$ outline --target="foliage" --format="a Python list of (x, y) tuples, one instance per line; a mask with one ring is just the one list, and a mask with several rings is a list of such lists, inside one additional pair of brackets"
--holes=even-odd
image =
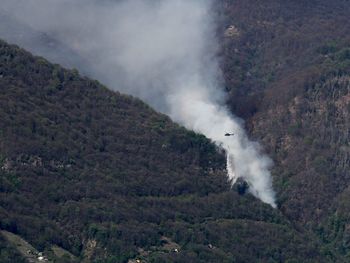
[[(301, 260), (310, 257), (312, 262), (323, 262), (317, 241), (300, 232), (278, 211), (246, 194), (240, 195), (231, 189), (225, 174), (225, 157), (206, 137), (187, 130), (171, 122), (169, 118), (154, 111), (138, 99), (110, 91), (97, 82), (80, 76), (76, 71), (68, 71), (41, 58), (36, 58), (17, 47), (0, 42), (0, 137), (0, 153), (2, 157), (0, 197), (0, 228), (18, 234), (40, 250), (50, 251), (52, 245), (57, 245), (67, 250), (82, 260), (90, 262), (126, 262), (130, 259), (140, 257), (149, 262), (233, 262), (247, 262)], [(180, 247), (179, 254), (168, 248), (172, 246)], [(63, 257), (57, 262), (66, 262)]]
[[(221, 0), (217, 12), (220, 19), (219, 32), (223, 32), (230, 25), (235, 25), (240, 32), (240, 36), (233, 38), (222, 37), (222, 66), (231, 109), (237, 114), (245, 118), (247, 127), (253, 136), (262, 143), (275, 164), (273, 171), (275, 186), (278, 192), (278, 203), (283, 214), (295, 224), (308, 231), (313, 231), (325, 243), (321, 251), (333, 262), (348, 261), (350, 253), (348, 245), (350, 208), (348, 204), (350, 177), (349, 136), (350, 56), (349, 58), (350, 28), (345, 26), (349, 20), (350, 6), (348, 2), (340, 0), (332, 1), (323, 0), (282, 2), (277, 0), (261, 1), (256, 0), (236, 1)], [(333, 258), (335, 254), (345, 255), (345, 259)]]
[(5, 263), (11, 263), (15, 262), (22, 263), (26, 263), (26, 261), (14, 247), (8, 244), (8, 242), (4, 239), (0, 233), (0, 262)]

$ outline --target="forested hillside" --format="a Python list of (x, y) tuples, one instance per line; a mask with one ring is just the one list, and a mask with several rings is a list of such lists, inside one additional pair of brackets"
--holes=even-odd
[(222, 65), (229, 94), (229, 103), (233, 111), (245, 118), (247, 127), (253, 136), (263, 143), (275, 163), (273, 171), (275, 187), (277, 189), (279, 206), (283, 214), (292, 221), (314, 232), (326, 245), (330, 250), (339, 252), (348, 259), (350, 250), (349, 241), (349, 205), (350, 131), (349, 119), (350, 109), (350, 5), (348, 1), (325, 1), (321, 0), (307, 1), (224, 1), (220, 2), (220, 17), (222, 21), (222, 31), (234, 25), (237, 33), (223, 35), (223, 61)]
[[(233, 113), (243, 118), (250, 137), (260, 142), (274, 162), (272, 171), (277, 198), (278, 208), (274, 209), (230, 186), (226, 179), (225, 156), (206, 137), (186, 130), (155, 111), (138, 99), (111, 91), (96, 81), (80, 76), (76, 70), (66, 70), (39, 57), (35, 57), (18, 47), (0, 41), (0, 230), (6, 230), (24, 239), (54, 262), (136, 262), (137, 258), (143, 262), (348, 262), (350, 257), (350, 122), (350, 2), (345, 0), (282, 1), (278, 0), (220, 0), (215, 2), (213, 9), (217, 15), (221, 65), (227, 93), (227, 103)], [(12, 240), (0, 235), (0, 262), (26, 262), (25, 256)], [(64, 54), (72, 54), (52, 38), (38, 34), (41, 44), (47, 40), (48, 51), (53, 42)], [(13, 21), (13, 31), (21, 32), (23, 26)], [(1, 17), (7, 22), (12, 18)]]
[[(320, 245), (315, 238), (294, 227), (280, 212), (260, 202), (249, 195), (240, 195), (230, 188), (225, 175), (225, 157), (210, 141), (171, 122), (167, 117), (156, 112), (139, 100), (110, 91), (95, 81), (80, 77), (77, 72), (65, 70), (40, 58), (36, 58), (16, 47), (1, 42), (0, 47), (0, 112), (1, 117), (0, 130), (1, 175), (0, 188), (1, 194), (0, 227), (23, 238), (55, 262), (72, 262), (72, 257), (59, 257), (54, 253), (53, 244), (75, 255), (75, 261), (94, 262), (126, 262), (131, 259), (141, 259), (147, 262), (251, 262), (266, 261), (273, 262), (300, 261), (308, 257), (308, 262), (321, 262), (325, 259), (320, 254)], [(16, 253), (12, 244), (5, 242), (0, 253), (2, 262), (10, 262), (11, 255)]]

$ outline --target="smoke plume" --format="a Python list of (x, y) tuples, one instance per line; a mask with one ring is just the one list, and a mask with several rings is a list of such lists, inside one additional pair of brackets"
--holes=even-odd
[[(228, 176), (233, 184), (240, 176), (250, 185), (249, 191), (264, 202), (276, 207), (274, 193), (269, 169), (271, 162), (269, 158), (262, 155), (258, 144), (250, 141), (243, 130), (241, 121), (230, 114), (225, 105), (217, 57), (217, 47), (215, 37), (215, 22), (211, 13), (211, 1), (207, 0), (127, 0), (1, 0), (3, 13), (35, 32), (42, 32), (58, 41), (50, 51), (46, 48), (40, 48), (38, 41), (27, 40), (34, 35), (27, 29), (16, 38), (4, 28), (0, 29), (0, 37), (5, 37), (40, 55), (45, 51), (44, 55), (55, 62), (78, 68), (88, 75), (99, 80), (111, 88), (140, 97), (158, 110), (169, 115), (174, 120), (188, 128), (205, 135), (226, 151)], [(61, 55), (63, 50), (72, 51), (77, 57)], [(225, 132), (234, 132), (234, 136), (224, 137)], [(66, 48), (60, 48), (59, 42)]]

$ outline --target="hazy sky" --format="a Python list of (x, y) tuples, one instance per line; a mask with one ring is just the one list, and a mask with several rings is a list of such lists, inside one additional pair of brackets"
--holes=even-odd
[[(275, 207), (275, 194), (273, 190), (269, 169), (272, 163), (270, 159), (260, 153), (259, 144), (249, 141), (242, 127), (241, 122), (226, 109), (217, 56), (217, 43), (215, 35), (215, 18), (211, 11), (211, 0), (130, 0), (126, 1), (76, 0), (1, 0), (3, 9), (10, 15), (37, 32), (44, 32), (58, 40), (65, 47), (50, 49), (52, 54), (46, 55), (64, 63), (70, 59), (70, 64), (99, 80), (111, 88), (140, 97), (158, 110), (169, 115), (173, 119), (188, 128), (204, 134), (227, 152), (227, 168), (229, 177), (234, 183), (237, 178), (242, 177), (248, 182), (252, 194)], [(27, 48), (38, 49), (38, 42), (31, 41), (36, 44), (25, 43)], [(22, 36), (17, 42), (24, 43), (29, 36)], [(236, 136), (224, 137), (225, 132), (234, 132)], [(61, 54), (72, 51), (77, 58)], [(5, 35), (5, 28), (1, 34)]]

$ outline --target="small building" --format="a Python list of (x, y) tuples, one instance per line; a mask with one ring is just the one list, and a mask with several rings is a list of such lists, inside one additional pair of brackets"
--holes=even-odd
[(236, 37), (240, 36), (240, 33), (237, 27), (233, 25), (230, 25), (225, 31), (224, 35), (227, 37)]

